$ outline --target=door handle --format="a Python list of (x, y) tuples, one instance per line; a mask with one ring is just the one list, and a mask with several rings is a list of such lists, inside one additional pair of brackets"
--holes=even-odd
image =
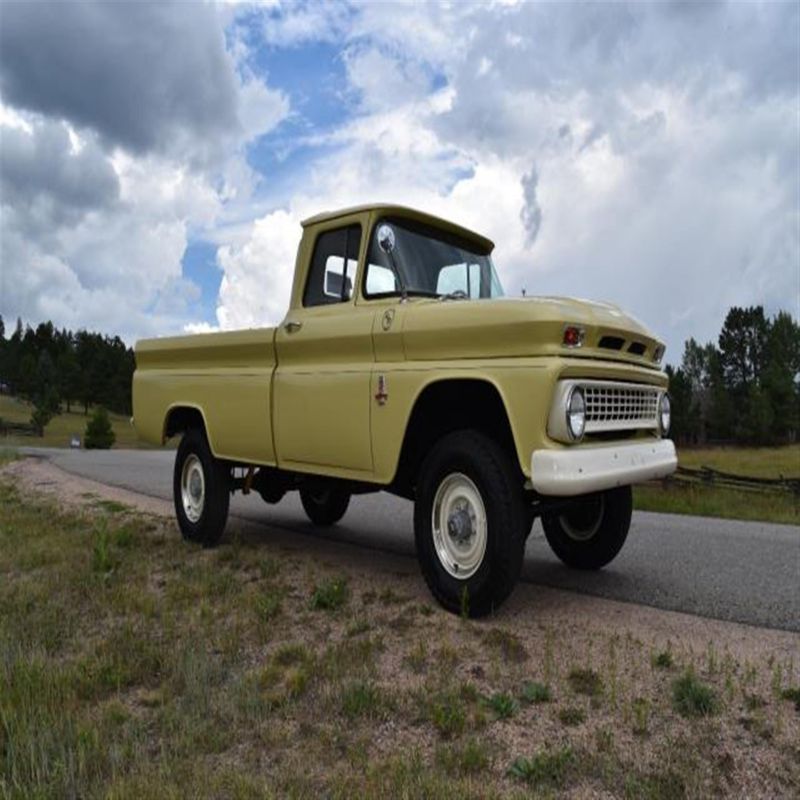
[(302, 327), (302, 322), (291, 320), (286, 322), (283, 326), (287, 333), (291, 334), (299, 331)]

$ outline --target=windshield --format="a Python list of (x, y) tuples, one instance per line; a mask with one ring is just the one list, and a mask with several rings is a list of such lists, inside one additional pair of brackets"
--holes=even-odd
[[(407, 294), (428, 296), (473, 299), (501, 297), (503, 292), (489, 255), (478, 252), (475, 246), (467, 241), (452, 237), (442, 231), (418, 225), (406, 221), (384, 220), (374, 227), (368, 252), (365, 291), (367, 297), (401, 294), (398, 276)], [(379, 244), (379, 231), (386, 237), (386, 225), (391, 228), (393, 246), (388, 253)]]

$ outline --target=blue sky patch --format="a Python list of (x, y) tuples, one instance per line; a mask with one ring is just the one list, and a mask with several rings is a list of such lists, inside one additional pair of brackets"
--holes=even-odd
[(182, 271), (183, 277), (191, 281), (201, 289), (201, 296), (196, 308), (191, 310), (202, 320), (214, 324), (216, 320), (216, 303), (223, 274), (216, 264), (217, 246), (207, 241), (193, 241), (188, 244), (182, 259)]

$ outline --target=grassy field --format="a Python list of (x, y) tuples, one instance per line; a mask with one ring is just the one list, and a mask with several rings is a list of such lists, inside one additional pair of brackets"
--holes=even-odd
[[(761, 493), (703, 486), (668, 486), (648, 485), (634, 488), (635, 507), (641, 510), (676, 513), (746, 520), (757, 520), (800, 525), (800, 497), (787, 493)], [(764, 478), (800, 477), (800, 444), (781, 447), (760, 448), (726, 447), (697, 449), (679, 448), (679, 462), (681, 466), (692, 468), (708, 467), (733, 474)]]
[(742, 447), (686, 448), (679, 449), (679, 461), (682, 466), (690, 468), (708, 467), (721, 471), (753, 477), (778, 478), (782, 476), (800, 478), (800, 444), (779, 447), (747, 448)]
[(656, 800), (717, 796), (791, 796), (800, 786), (800, 698), (796, 665), (770, 654), (742, 663), (712, 642), (687, 651), (685, 641), (645, 642), (622, 629), (617, 620), (588, 634), (586, 617), (564, 626), (521, 610), (501, 620), (472, 622), (448, 615), (429, 604), (404, 575), (381, 572), (377, 564), (353, 565), (352, 555), (328, 556), (237, 536), (214, 552), (182, 543), (172, 523), (134, 514), (120, 504), (84, 495), (84, 508), (66, 511), (28, 494), (0, 473), (0, 797), (227, 798), (474, 798), (601, 795)]
[[(45, 429), (43, 437), (16, 436), (0, 437), (0, 446), (33, 446), (68, 447), (73, 435), (78, 435), (82, 441), (89, 416), (84, 416), (82, 406), (75, 404), (71, 413), (63, 413), (54, 417)], [(131, 426), (129, 417), (110, 413), (109, 415), (116, 438), (114, 448), (146, 448), (150, 446), (138, 439), (135, 429)], [(6, 395), (0, 395), (0, 418), (16, 423), (29, 423), (33, 409), (29, 403)]]

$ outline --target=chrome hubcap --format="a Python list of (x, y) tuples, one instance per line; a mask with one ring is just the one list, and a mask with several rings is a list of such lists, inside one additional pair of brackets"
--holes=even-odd
[(204, 475), (201, 461), (196, 455), (192, 454), (185, 459), (181, 476), (181, 496), (183, 509), (190, 522), (195, 523), (199, 521), (204, 508), (205, 486)]
[(600, 496), (589, 500), (583, 501), (565, 513), (559, 516), (561, 527), (568, 537), (576, 541), (583, 542), (590, 540), (598, 531), (603, 520), (605, 499), (601, 494)]
[(487, 521), (485, 507), (479, 491), (471, 479), (460, 473), (453, 473), (445, 478), (438, 487), (434, 500), (432, 512), (432, 526), (434, 546), (441, 565), (453, 577), (464, 580), (475, 574), (483, 561), (487, 543)]

